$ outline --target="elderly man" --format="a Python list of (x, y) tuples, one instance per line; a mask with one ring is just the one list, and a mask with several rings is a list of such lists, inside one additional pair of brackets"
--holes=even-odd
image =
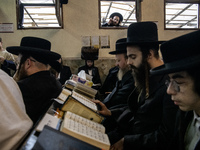
[(177, 119), (175, 131), (174, 138), (172, 138), (172, 143), (169, 149), (184, 150), (199, 150), (200, 148), (200, 88), (200, 79), (199, 81), (200, 73), (200, 30), (173, 39), (166, 42), (161, 45), (161, 51), (163, 58), (165, 64), (157, 68), (152, 69), (151, 72), (154, 75), (164, 74), (168, 74), (169, 78), (166, 83), (168, 87), (167, 92), (171, 97), (175, 105), (179, 106), (180, 110), (177, 114)]
[(166, 88), (165, 84), (166, 76), (162, 76), (154, 77), (150, 76), (150, 69), (157, 67), (163, 64), (163, 63), (159, 57), (158, 50), (160, 41), (158, 41), (157, 28), (156, 24), (152, 22), (137, 22), (139, 23), (134, 23), (129, 26), (127, 34), (127, 40), (125, 43), (127, 44), (127, 48), (128, 64), (131, 66), (135, 82), (136, 89), (133, 91), (129, 97), (128, 104), (128, 108), (124, 109), (116, 110), (109, 110), (104, 107), (106, 106), (98, 102), (102, 108), (101, 114), (116, 117), (114, 116), (120, 112), (118, 111), (123, 111), (117, 121), (119, 126), (114, 130), (112, 132), (108, 133), (111, 144), (112, 144), (111, 149), (116, 149), (120, 150), (124, 149), (159, 150), (164, 150), (171, 138), (175, 124), (175, 115), (177, 111), (177, 107), (173, 104), (169, 96), (166, 92)]
[(62, 87), (60, 83), (55, 78), (55, 77), (50, 74), (48, 65), (53, 61), (58, 60), (61, 56), (58, 54), (50, 51), (51, 43), (47, 40), (35, 37), (23, 37), (20, 46), (7, 47), (8, 52), (13, 54), (18, 55), (18, 61), (19, 65), (17, 67), (17, 71), (14, 77), (18, 84), (22, 93), (27, 113), (32, 120), (34, 124), (35, 124), (44, 112), (49, 106), (52, 98), (57, 98), (61, 91), (62, 91)]
[(127, 64), (128, 58), (126, 54), (127, 53), (126, 49), (126, 45), (117, 45), (117, 43), (125, 42), (127, 38), (123, 38), (116, 41), (116, 50), (114, 51), (109, 52), (109, 54), (114, 55), (115, 55), (116, 59), (116, 65), (119, 69), (118, 74), (117, 73), (118, 80), (116, 84), (116, 86), (113, 90), (103, 101), (103, 102), (106, 106), (106, 107), (110, 109), (122, 107), (127, 105), (127, 101), (128, 97), (134, 88), (134, 81), (129, 65)]

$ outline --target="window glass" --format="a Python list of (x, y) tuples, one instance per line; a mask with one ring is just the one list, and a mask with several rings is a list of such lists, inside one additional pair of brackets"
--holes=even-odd
[(136, 22), (136, 2), (134, 1), (105, 1), (101, 0), (100, 3), (100, 26), (109, 21), (110, 17), (111, 14), (116, 12), (120, 13), (123, 17), (123, 21), (121, 22), (120, 27), (128, 27), (131, 23)]
[(165, 3), (165, 28), (170, 29), (170, 28), (173, 29), (195, 29), (199, 28), (199, 24), (198, 20), (199, 16), (199, 9), (198, 11), (199, 6), (198, 5), (200, 4), (184, 3)]
[(60, 6), (59, 0), (17, 0), (18, 8), (18, 28), (61, 28), (62, 26), (61, 13), (62, 15), (62, 9)]

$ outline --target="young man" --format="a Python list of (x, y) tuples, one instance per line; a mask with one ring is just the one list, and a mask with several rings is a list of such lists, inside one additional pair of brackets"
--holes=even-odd
[(51, 43), (47, 40), (35, 37), (23, 37), (20, 46), (7, 47), (8, 52), (18, 55), (18, 60), (19, 64), (17, 67), (18, 69), (14, 77), (18, 84), (22, 93), (27, 113), (32, 120), (34, 124), (36, 123), (41, 116), (51, 104), (51, 98), (57, 98), (62, 90), (61, 84), (57, 81), (55, 77), (50, 75), (48, 64), (59, 59), (61, 57), (59, 54), (50, 51)]
[(102, 27), (109, 26), (120, 26), (120, 24), (123, 20), (123, 16), (119, 13), (115, 12), (116, 13), (112, 13), (109, 18), (110, 18), (108, 22), (103, 24)]
[(111, 93), (103, 100), (103, 102), (109, 110), (110, 109), (117, 108), (119, 107), (126, 106), (128, 97), (134, 88), (134, 81), (129, 65), (127, 64), (128, 58), (126, 54), (127, 53), (126, 49), (126, 45), (117, 45), (117, 43), (119, 43), (126, 42), (126, 38), (124, 38), (116, 41), (116, 50), (114, 51), (109, 52), (109, 54), (114, 55), (115, 55), (116, 59), (116, 65), (119, 69), (117, 76), (118, 76), (118, 80), (115, 87)]
[(177, 113), (177, 119), (174, 138), (172, 139), (172, 143), (169, 149), (184, 150), (199, 150), (200, 148), (200, 88), (200, 79), (199, 81), (200, 73), (200, 30), (173, 39), (166, 42), (161, 45), (161, 51), (163, 58), (165, 64), (157, 68), (155, 68), (150, 72), (154, 75), (163, 74), (168, 74), (169, 78), (166, 83), (168, 87), (167, 93), (171, 95), (171, 98), (175, 105), (178, 105), (181, 111)]
[[(177, 108), (172, 102), (169, 96), (166, 92), (166, 88), (165, 83), (166, 77), (164, 76), (153, 77), (149, 75), (150, 73), (150, 69), (157, 67), (163, 64), (158, 55), (159, 44), (157, 32), (157, 27), (155, 23), (151, 22), (138, 22), (130, 25), (128, 29), (127, 40), (127, 47), (128, 63), (131, 67), (135, 81), (136, 90), (133, 91), (129, 97), (128, 104), (128, 108), (124, 109), (125, 110), (121, 109), (123, 112), (118, 119), (118, 128), (113, 131), (108, 133), (111, 144), (112, 144), (111, 149), (137, 149), (146, 150), (144, 149), (153, 150), (164, 150), (171, 138), (173, 131), (175, 123), (175, 116)], [(115, 115), (119, 113), (120, 110), (107, 110), (106, 107), (99, 102), (96, 102), (101, 104), (102, 109), (101, 114), (108, 115), (115, 117)]]

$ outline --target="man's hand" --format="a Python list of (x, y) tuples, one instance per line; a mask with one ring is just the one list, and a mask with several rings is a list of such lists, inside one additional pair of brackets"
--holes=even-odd
[(5, 60), (6, 59), (2, 56), (0, 56), (0, 63), (3, 64)]
[(108, 25), (112, 25), (113, 24), (113, 20), (114, 19), (110, 18), (108, 24)]
[(117, 142), (110, 147), (110, 150), (123, 150), (124, 138), (123, 138)]
[(97, 100), (93, 100), (93, 102), (94, 102), (101, 107), (101, 110), (99, 110), (99, 113), (105, 116), (111, 116), (111, 111), (108, 109), (107, 108), (101, 101)]

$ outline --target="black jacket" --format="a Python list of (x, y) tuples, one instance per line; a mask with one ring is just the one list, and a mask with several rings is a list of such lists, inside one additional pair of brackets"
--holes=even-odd
[(66, 66), (62, 66), (60, 74), (60, 76), (59, 80), (62, 85), (64, 85), (67, 79), (68, 80), (69, 80), (72, 74), (71, 71), (70, 67)]
[(103, 93), (103, 96), (109, 95), (104, 92), (108, 92), (113, 92), (111, 91), (115, 88), (116, 84), (117, 80), (118, 82), (118, 78), (117, 76), (119, 69), (120, 68), (116, 66), (112, 68), (109, 70), (109, 71), (108, 75), (107, 75), (105, 80), (100, 90), (99, 90), (102, 95)]
[(41, 116), (45, 110), (49, 107), (50, 101), (52, 98), (57, 98), (61, 92), (62, 91), (62, 87), (60, 83), (56, 80), (54, 76), (51, 76), (49, 71), (41, 71), (31, 75), (24, 79), (17, 82), (22, 93), (25, 105), (26, 111), (28, 115), (32, 120), (34, 124), (37, 122), (37, 121)]
[(129, 71), (123, 76), (121, 81), (117, 81), (116, 85), (112, 92), (112, 93), (109, 94), (103, 101), (103, 102), (106, 106), (106, 107), (110, 109), (117, 108), (124, 106), (128, 105), (127, 104), (128, 97), (135, 87), (134, 84), (134, 80), (132, 75), (132, 71), (131, 70)]
[(124, 150), (128, 149), (143, 150), (164, 150), (168, 146), (172, 136), (175, 125), (175, 118), (178, 107), (174, 105), (173, 101), (170, 99), (170, 95), (167, 95), (166, 90), (165, 82), (166, 78), (162, 76), (150, 77), (150, 90), (149, 97), (145, 99), (145, 93), (142, 93), (138, 100), (137, 90), (134, 90), (129, 98), (128, 103), (128, 108), (117, 110), (112, 110), (112, 116), (119, 115), (120, 110), (122, 111), (120, 117), (118, 117), (118, 128), (112, 132), (108, 133), (111, 144), (115, 143), (123, 137), (124, 137)]

